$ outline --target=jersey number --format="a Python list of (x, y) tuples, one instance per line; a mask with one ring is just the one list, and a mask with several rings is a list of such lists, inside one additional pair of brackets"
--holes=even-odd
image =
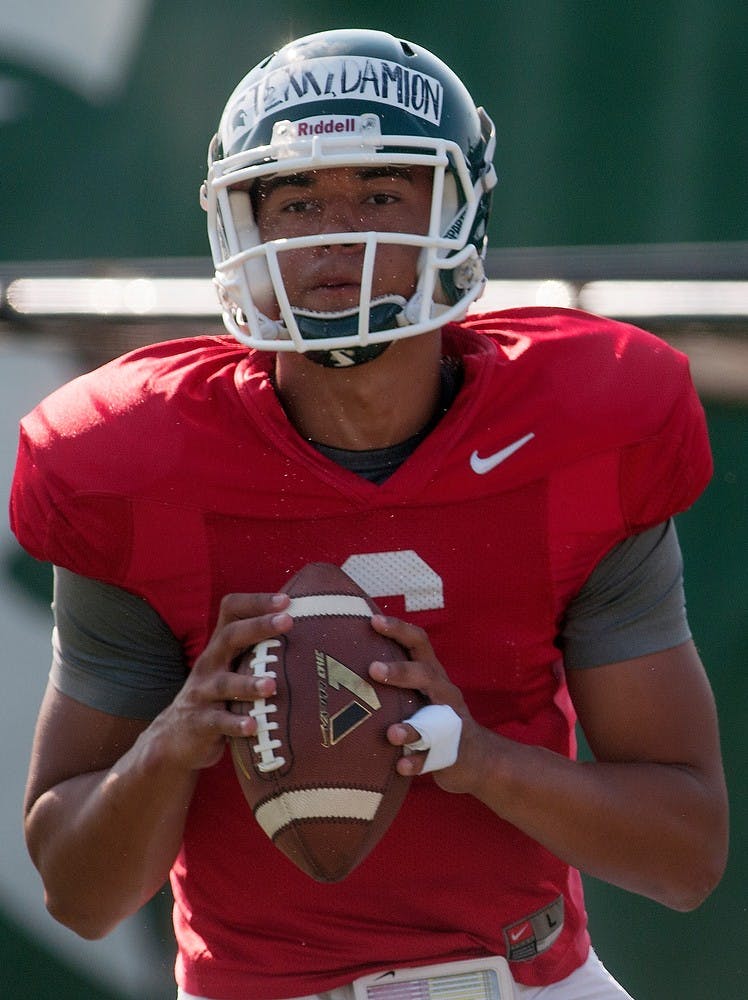
[(444, 608), (443, 584), (440, 576), (413, 550), (399, 551), (369, 553), (352, 555), (344, 562), (342, 569), (372, 598), (400, 595), (404, 598), (406, 611), (419, 611)]

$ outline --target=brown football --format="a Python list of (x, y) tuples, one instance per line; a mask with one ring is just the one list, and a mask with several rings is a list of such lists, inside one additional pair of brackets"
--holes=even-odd
[(282, 589), (291, 599), (292, 630), (282, 637), (261, 642), (239, 660), (237, 671), (276, 675), (276, 695), (250, 703), (232, 703), (233, 711), (254, 716), (259, 724), (256, 736), (231, 740), (234, 765), (243, 793), (262, 829), (295, 865), (319, 882), (336, 882), (346, 877), (365, 858), (387, 830), (406, 796), (410, 781), (394, 770), (402, 750), (391, 746), (385, 736), (388, 725), (408, 718), (425, 703), (419, 693), (372, 682), (367, 669), (373, 660), (393, 661), (407, 657), (401, 646), (373, 631), (369, 617), (379, 611), (374, 601), (343, 571), (330, 563), (306, 564)]

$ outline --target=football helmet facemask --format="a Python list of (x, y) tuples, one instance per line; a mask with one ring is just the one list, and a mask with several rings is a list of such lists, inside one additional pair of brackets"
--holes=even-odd
[[(381, 352), (390, 341), (430, 331), (462, 318), (486, 285), (483, 265), (491, 193), (497, 179), (492, 161), (495, 145), (494, 126), (484, 110), (476, 107), (463, 83), (445, 64), (424, 48), (375, 30), (338, 30), (309, 35), (285, 46), (251, 70), (230, 96), (208, 153), (208, 174), (201, 190), (215, 270), (215, 279), (226, 327), (240, 342), (257, 349), (313, 351), (315, 359), (338, 366), (359, 363)], [(335, 167), (380, 166), (430, 166), (433, 170), (431, 210), (427, 233), (379, 232), (340, 232), (262, 241), (249, 194), (257, 179)], [(316, 312), (298, 309), (289, 301), (281, 272), (284, 251), (340, 244), (362, 244), (362, 273), (359, 302), (354, 308), (338, 312)], [(418, 275), (411, 297), (371, 295), (376, 250), (387, 243), (419, 247)]]

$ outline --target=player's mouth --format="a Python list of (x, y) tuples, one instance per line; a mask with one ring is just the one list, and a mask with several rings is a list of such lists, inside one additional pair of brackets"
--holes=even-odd
[(360, 281), (333, 279), (327, 279), (314, 284), (308, 291), (305, 297), (310, 307), (316, 310), (325, 311), (352, 307), (357, 305), (360, 299), (361, 289)]

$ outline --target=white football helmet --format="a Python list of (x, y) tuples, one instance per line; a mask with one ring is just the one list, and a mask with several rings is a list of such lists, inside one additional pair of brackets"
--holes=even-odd
[[(476, 107), (465, 86), (445, 64), (423, 48), (379, 31), (350, 29), (318, 33), (290, 43), (256, 66), (240, 83), (228, 101), (208, 154), (208, 174), (201, 191), (201, 203), (206, 210), (216, 283), (227, 329), (241, 342), (258, 349), (328, 352), (329, 364), (354, 364), (374, 356), (393, 340), (426, 332), (462, 318), (483, 290), (487, 219), (496, 176), (492, 161), (495, 145), (494, 125), (484, 111)], [(427, 233), (381, 232), (330, 233), (262, 242), (254, 216), (249, 190), (257, 178), (336, 167), (398, 165), (433, 167), (432, 209)], [(286, 250), (341, 243), (362, 243), (363, 259), (360, 299), (356, 308), (333, 313), (295, 309), (285, 290), (279, 259)], [(385, 243), (420, 247), (416, 290), (408, 301), (399, 296), (372, 297), (372, 275), (377, 248)]]

